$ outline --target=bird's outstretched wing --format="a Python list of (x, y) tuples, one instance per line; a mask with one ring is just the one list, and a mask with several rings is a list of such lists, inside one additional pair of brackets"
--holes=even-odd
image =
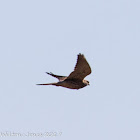
[(51, 73), (45, 72), (48, 74), (56, 78), (60, 81), (64, 81), (67, 77), (65, 76), (56, 75), (50, 72)]
[(83, 54), (79, 54), (78, 57), (76, 65), (74, 71), (70, 73), (70, 75), (66, 78), (69, 79), (77, 79), (82, 80), (88, 75), (91, 73), (91, 69), (88, 63)]

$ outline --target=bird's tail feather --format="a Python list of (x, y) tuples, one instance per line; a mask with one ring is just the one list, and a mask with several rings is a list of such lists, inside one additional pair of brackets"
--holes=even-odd
[(57, 85), (57, 83), (47, 83), (45, 84), (36, 84), (39, 85)]

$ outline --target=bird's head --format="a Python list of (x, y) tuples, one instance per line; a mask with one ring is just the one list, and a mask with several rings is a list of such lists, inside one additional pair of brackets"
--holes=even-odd
[(86, 85), (90, 85), (89, 82), (90, 81), (84, 80), (83, 79), (83, 83)]

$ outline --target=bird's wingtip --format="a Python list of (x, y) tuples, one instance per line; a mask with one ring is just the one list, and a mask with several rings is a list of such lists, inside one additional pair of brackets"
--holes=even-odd
[(80, 56), (84, 57), (84, 54), (80, 53), (77, 55)]
[(50, 74), (54, 74), (51, 72), (44, 72), (50, 75)]

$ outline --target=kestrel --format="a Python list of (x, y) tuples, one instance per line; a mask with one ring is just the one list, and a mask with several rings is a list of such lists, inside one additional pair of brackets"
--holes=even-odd
[(45, 72), (48, 74), (58, 79), (60, 81), (55, 83), (37, 84), (38, 85), (51, 85), (60, 86), (71, 89), (79, 89), (84, 87), (88, 85), (89, 85), (89, 81), (85, 80), (84, 78), (91, 73), (91, 69), (86, 59), (83, 54), (79, 54), (78, 56), (76, 65), (73, 72), (71, 72), (69, 76), (64, 76), (54, 75), (56, 74)]

